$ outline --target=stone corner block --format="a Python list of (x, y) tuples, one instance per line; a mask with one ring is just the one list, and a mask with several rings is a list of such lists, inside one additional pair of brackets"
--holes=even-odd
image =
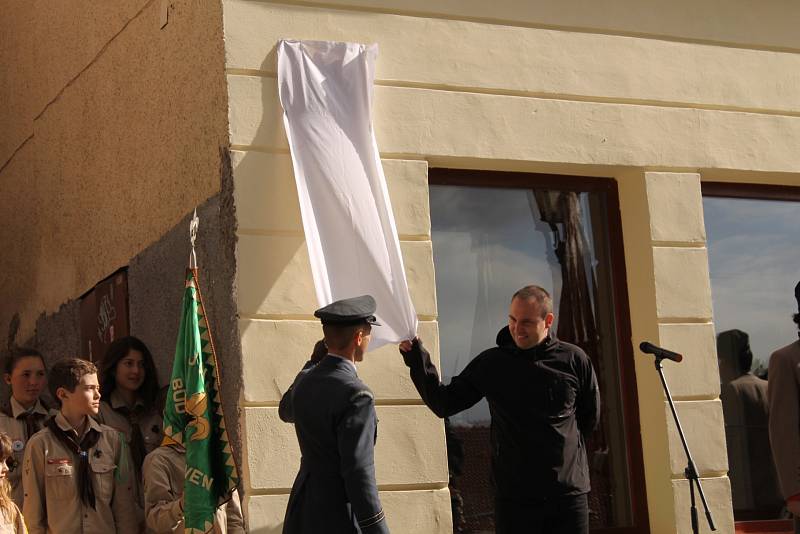
[[(380, 491), (381, 503), (386, 514), (388, 526), (391, 532), (406, 534), (452, 534), (452, 522), (450, 496), (447, 488), (440, 489), (401, 491)], [(281, 534), (285, 513), (289, 497), (288, 493), (275, 495), (264, 495), (246, 496), (244, 504), (244, 511), (250, 532), (261, 534)]]
[(385, 511), (390, 531), (405, 534), (448, 534), (453, 533), (450, 494), (446, 487), (441, 489), (429, 490), (397, 491), (385, 491), (380, 493), (381, 502)]
[[(283, 153), (276, 154), (253, 151), (232, 151), (235, 187), (234, 194), (239, 229), (302, 234), (303, 228), (296, 184), (290, 155)], [(430, 236), (430, 222), (427, 177), (427, 162), (410, 160), (383, 160), (383, 168), (399, 235)]]
[(695, 318), (708, 319), (712, 317), (712, 304), (707, 249), (703, 248), (661, 247), (653, 247), (654, 274), (657, 314), (658, 318)]
[[(717, 533), (734, 533), (735, 531), (730, 484), (728, 477), (723, 477), (704, 478), (700, 480), (714, 521)], [(673, 495), (676, 517), (676, 534), (692, 534), (690, 508), (690, 494), (688, 480), (672, 480)], [(700, 532), (704, 534), (711, 534), (700, 499), (696, 492), (696, 494)]]
[[(412, 405), (380, 406), (376, 408), (378, 420), (378, 438), (375, 450), (376, 478), (379, 485), (390, 485), (447, 484), (448, 476), (443, 422), (431, 413), (426, 406)], [(245, 467), (250, 487), (254, 489), (290, 489), (300, 464), (300, 452), (293, 425), (280, 420), (277, 407), (245, 407), (244, 412), (245, 441), (247, 449)]]
[[(716, 399), (706, 401), (675, 401), (676, 408), (694, 461), (701, 476), (706, 473), (724, 473), (728, 471), (727, 448), (724, 421), (721, 402)], [(670, 462), (671, 471), (673, 475), (683, 475), (687, 462), (678, 432), (666, 401), (664, 407), (667, 419)]]
[(284, 149), (288, 147), (288, 143), (285, 132), (282, 119), (283, 113), (278, 97), (277, 84), (274, 79), (267, 79), (260, 77), (228, 74), (227, 79), (228, 84), (229, 120), (230, 140), (232, 145), (255, 145), (263, 148)]
[[(311, 315), (317, 307), (316, 297), (306, 243), (303, 237), (252, 235), (239, 235), (238, 252), (238, 279), (239, 311), (243, 314), (290, 315)], [(410, 294), (418, 314), (424, 316), (436, 316), (436, 297), (432, 245), (430, 241), (402, 241), (400, 245)]]
[(700, 175), (693, 173), (672, 173), (646, 172), (645, 178), (650, 216), (651, 240), (657, 241), (703, 243), (706, 239), (703, 214), (702, 197), (700, 185)]
[(428, 166), (426, 161), (404, 160), (383, 160), (382, 164), (399, 235), (430, 236), (431, 229), (428, 186)]
[[(243, 357), (243, 394), (246, 402), (278, 402), (309, 357), (316, 341), (323, 337), (319, 321), (240, 319), (239, 324)], [(358, 367), (359, 376), (372, 390), (378, 399), (407, 400), (417, 400), (419, 397), (396, 345), (387, 345), (368, 353)], [(418, 333), (426, 342), (434, 360), (438, 364), (438, 331), (436, 322), (424, 321), (419, 323)]]
[(690, 396), (695, 397), (705, 396), (711, 398), (719, 396), (720, 390), (720, 383), (716, 352), (715, 332), (713, 323), (680, 323), (658, 325), (660, 346), (667, 348), (684, 356), (683, 361), (677, 364), (668, 361), (664, 363), (664, 372), (673, 395), (678, 398)]
[(245, 519), (250, 532), (261, 534), (282, 534), (284, 517), (290, 494), (265, 495), (250, 495), (246, 497), (243, 504)]

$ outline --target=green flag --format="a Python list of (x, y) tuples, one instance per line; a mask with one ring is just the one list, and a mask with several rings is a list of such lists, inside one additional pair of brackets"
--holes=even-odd
[(164, 445), (178, 445), (186, 448), (186, 471), (184, 483), (184, 532), (192, 534), (209, 532), (213, 529), (214, 513), (218, 506), (228, 500), (239, 482), (237, 470), (226, 431), (219, 388), (219, 378), (215, 351), (198, 284), (196, 270), (187, 269), (181, 321), (173, 367), (164, 414)]

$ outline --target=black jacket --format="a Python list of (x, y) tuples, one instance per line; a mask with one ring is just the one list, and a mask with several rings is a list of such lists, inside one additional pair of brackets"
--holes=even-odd
[(591, 361), (579, 347), (549, 337), (535, 347), (525, 350), (516, 347), (507, 326), (498, 333), (497, 346), (480, 353), (447, 385), (443, 385), (427, 351), (416, 340), (410, 352), (402, 353), (417, 390), (428, 407), (439, 417), (446, 417), (471, 407), (484, 397), (488, 400), (491, 416), (492, 473), (498, 498), (517, 501), (538, 500), (556, 496), (585, 494), (590, 490), (590, 485), (585, 440), (596, 426), (600, 412), (599, 389)]
[(317, 364), (309, 362), (282, 398), (279, 407), (279, 416), (283, 421), (294, 423), (302, 456), (299, 472), (293, 485), (286, 512), (283, 530), (284, 534), (317, 534), (321, 533), (342, 534), (389, 534), (379, 497), (374, 472), (374, 446), (377, 435), (377, 422), (373, 395), (367, 386), (358, 378), (354, 366), (336, 356), (326, 356)]

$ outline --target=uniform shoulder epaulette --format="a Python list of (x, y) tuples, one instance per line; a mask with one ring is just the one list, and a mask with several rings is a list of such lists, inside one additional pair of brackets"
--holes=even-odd
[(367, 397), (374, 400), (374, 396), (372, 392), (370, 390), (366, 389), (364, 390), (360, 390), (351, 396), (350, 401), (351, 402), (355, 402), (358, 398), (363, 397)]

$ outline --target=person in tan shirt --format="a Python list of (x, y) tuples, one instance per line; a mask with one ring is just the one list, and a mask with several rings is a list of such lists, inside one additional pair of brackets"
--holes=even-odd
[[(143, 468), (144, 485), (145, 514), (148, 531), (158, 534), (178, 532), (183, 530), (183, 495), (186, 464), (185, 459), (185, 449), (176, 443), (157, 448), (146, 457)], [(229, 501), (215, 510), (214, 534), (245, 534), (244, 524), (238, 492), (234, 491)]]
[(130, 456), (123, 437), (118, 431), (93, 420), (99, 409), (100, 394), (96, 366), (85, 360), (70, 358), (60, 360), (53, 365), (49, 375), (49, 389), (60, 404), (60, 411), (46, 423), (46, 427), (31, 438), (25, 452), (23, 467), (24, 502), (23, 513), (30, 534), (82, 534), (139, 533), (139, 526), (133, 489), (135, 482), (132, 472)]
[(152, 356), (146, 345), (136, 337), (127, 336), (115, 340), (109, 347), (104, 355), (100, 369), (100, 387), (101, 397), (100, 410), (96, 420), (123, 433), (131, 454), (136, 483), (135, 490), (140, 523), (144, 523), (143, 502), (143, 492), (141, 470), (145, 455), (160, 445), (162, 434), (162, 412), (155, 408), (159, 387), (156, 367)]
[(130, 335), (116, 340), (110, 345), (103, 358), (100, 370), (100, 390), (102, 398), (98, 418), (100, 422), (118, 430), (124, 434), (130, 449), (137, 475), (141, 475), (141, 466), (146, 455), (160, 445), (162, 434), (162, 413), (156, 408), (159, 385), (156, 367), (150, 351), (142, 341)]
[[(768, 390), (770, 417), (769, 422), (769, 434), (774, 459), (783, 496), (786, 501), (787, 508), (795, 517), (795, 532), (800, 533), (800, 339), (774, 352), (770, 357), (768, 373)], [(795, 296), (800, 310), (800, 282), (795, 288)], [(800, 311), (792, 317), (800, 330)]]
[(11, 439), (5, 433), (0, 433), (0, 534), (26, 534), (27, 532), (22, 514), (17, 506), (12, 499), (8, 491), (10, 486), (4, 482), (9, 473), (8, 461), (12, 459), (14, 453)]
[(55, 413), (42, 400), (41, 395), (46, 385), (46, 369), (42, 354), (32, 348), (16, 347), (8, 350), (3, 362), (4, 380), (10, 386), (11, 394), (9, 400), (0, 407), (0, 432), (6, 433), (11, 440), (12, 454), (7, 478), (11, 486), (11, 496), (17, 506), (21, 508), (23, 504), (22, 469), (24, 450), (30, 438), (43, 427), (46, 419)]

